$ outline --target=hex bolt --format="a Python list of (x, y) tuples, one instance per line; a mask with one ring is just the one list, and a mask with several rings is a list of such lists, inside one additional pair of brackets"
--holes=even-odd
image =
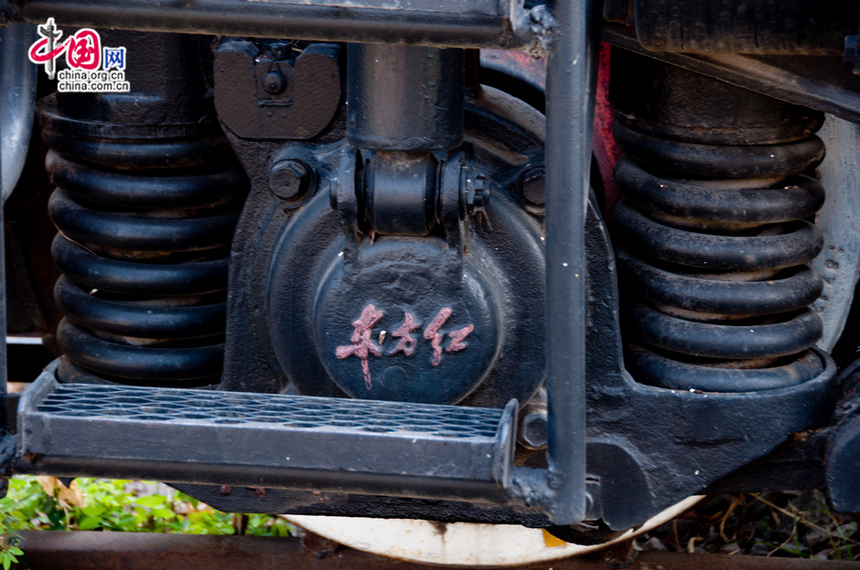
[(531, 204), (542, 208), (545, 204), (545, 174), (543, 168), (531, 170), (525, 174), (524, 178), (522, 194), (524, 199)]
[(279, 198), (286, 200), (293, 200), (299, 198), (307, 192), (310, 186), (311, 173), (311, 169), (300, 161), (293, 159), (286, 159), (275, 163), (271, 168), (269, 174), (269, 186), (272, 193)]
[(281, 72), (276, 70), (268, 73), (263, 80), (263, 89), (268, 93), (274, 95), (282, 92), (286, 87), (286, 81)]
[(531, 449), (541, 449), (546, 447), (548, 438), (547, 431), (547, 413), (545, 409), (537, 409), (525, 415), (522, 420), (519, 437), (520, 443)]

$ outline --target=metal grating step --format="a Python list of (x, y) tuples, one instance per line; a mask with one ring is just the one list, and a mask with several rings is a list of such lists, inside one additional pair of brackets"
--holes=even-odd
[(461, 495), (476, 483), (488, 484), (499, 493), (508, 481), (515, 434), (516, 400), (503, 409), (493, 409), (270, 394), (86, 384), (59, 384), (49, 367), (22, 398), (18, 414), (19, 455), (36, 463), (51, 457), (62, 457), (65, 465), (79, 465), (85, 472), (91, 461), (133, 465), (152, 472), (150, 477), (170, 480), (163, 476), (172, 474), (182, 481), (214, 482), (211, 473), (234, 473), (241, 468), (245, 481), (276, 483), (281, 487), (379, 493), (380, 484), (391, 485), (390, 494), (412, 496)]

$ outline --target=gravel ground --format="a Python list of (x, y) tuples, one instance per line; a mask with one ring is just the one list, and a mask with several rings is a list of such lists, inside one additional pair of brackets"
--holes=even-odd
[(831, 560), (860, 560), (860, 516), (835, 513), (828, 508), (824, 494), (817, 490), (810, 491), (710, 496), (694, 509), (638, 538), (635, 547), (640, 550), (658, 550), (757, 555), (779, 557), (798, 557)]

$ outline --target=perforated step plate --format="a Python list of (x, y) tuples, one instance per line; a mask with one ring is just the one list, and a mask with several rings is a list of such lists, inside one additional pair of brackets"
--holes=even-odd
[(58, 384), (49, 367), (21, 399), (18, 414), (19, 455), (35, 464), (58, 457), (66, 469), (104, 472), (112, 463), (119, 472), (127, 465), (133, 476), (219, 484), (240, 474), (245, 485), (255, 483), (281, 487), (438, 498), (469, 498), (499, 496), (509, 477), (517, 404), (514, 399), (503, 409), (491, 409), (285, 395), (86, 384)]

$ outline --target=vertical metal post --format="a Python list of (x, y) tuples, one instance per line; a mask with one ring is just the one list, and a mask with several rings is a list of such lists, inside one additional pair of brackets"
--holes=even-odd
[(464, 128), (464, 50), (417, 46), (374, 44), (350, 44), (348, 48), (347, 105), (348, 119), (347, 136), (350, 143), (360, 148), (389, 151), (429, 151), (456, 148), (462, 143)]
[(37, 77), (37, 67), (27, 60), (26, 54), (29, 47), (37, 39), (35, 26), (27, 24), (11, 24), (0, 28), (0, 68), (3, 72), (0, 76), (0, 142), (0, 189), (3, 201), (10, 195), (18, 180), (23, 169), (27, 154), (34, 114)]
[(5, 437), (11, 432), (9, 424), (9, 419), (7, 411), (7, 347), (6, 338), (6, 301), (5, 278), (5, 238), (3, 228), (3, 211), (2, 202), (0, 202), (0, 330), (3, 334), (0, 344), (0, 425), (2, 430), (0, 436)]
[[(36, 37), (35, 26), (24, 24), (14, 24), (0, 29), (0, 67), (4, 72), (0, 80), (0, 155), (0, 188), (2, 192), (0, 199), (0, 329), (3, 335), (0, 347), (0, 436), (4, 441), (0, 442), (0, 468), (4, 469), (14, 454), (7, 410), (7, 377), (5, 263), (3, 220), (3, 205), (18, 182), (26, 160), (34, 114), (37, 68), (22, 56)], [(5, 495), (6, 483), (4, 478), (0, 495)]]
[(7, 371), (6, 312), (5, 251), (4, 210), (3, 206), (6, 195), (4, 200), (0, 200), (0, 330), (4, 334), (0, 339), (0, 477), (0, 497), (5, 497), (8, 489), (8, 477), (11, 471), (11, 467), (16, 455), (16, 437), (13, 433), (7, 408)]
[(555, 495), (549, 510), (550, 519), (557, 524), (571, 524), (583, 520), (586, 510), (585, 371), (586, 299), (585, 249), (585, 223), (588, 198), (592, 132), (599, 37), (600, 0), (555, 0), (554, 14), (558, 22), (547, 64), (546, 215), (547, 275), (548, 442), (549, 484)]

